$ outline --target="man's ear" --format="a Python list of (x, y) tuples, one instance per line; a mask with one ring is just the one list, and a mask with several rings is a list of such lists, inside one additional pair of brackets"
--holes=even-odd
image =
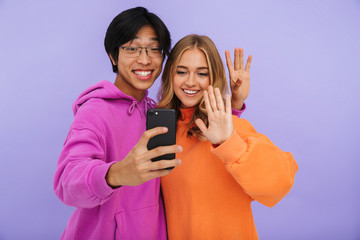
[(115, 60), (114, 59), (110, 53), (109, 56), (113, 65), (116, 66), (117, 64)]

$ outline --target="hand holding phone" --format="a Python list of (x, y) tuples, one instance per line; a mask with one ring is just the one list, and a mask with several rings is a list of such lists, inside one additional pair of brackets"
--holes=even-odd
[(149, 150), (147, 147), (150, 139), (159, 135), (165, 134), (169, 131), (161, 127), (155, 127), (144, 132), (138, 142), (128, 154), (125, 158), (111, 165), (105, 177), (107, 182), (110, 187), (116, 188), (120, 186), (135, 186), (146, 182), (152, 179), (161, 177), (171, 173), (171, 169), (177, 166), (181, 165), (181, 160), (177, 159), (156, 161), (155, 163), (150, 160), (157, 157), (160, 155), (166, 155), (172, 153), (178, 153), (182, 151), (181, 146), (175, 145), (161, 147), (158, 151)]

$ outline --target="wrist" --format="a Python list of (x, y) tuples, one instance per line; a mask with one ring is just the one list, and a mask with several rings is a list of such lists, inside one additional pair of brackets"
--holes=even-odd
[(232, 109), (235, 109), (240, 111), (241, 110), (242, 110), (244, 102), (244, 100), (239, 101), (233, 100), (231, 102)]
[(115, 188), (117, 188), (121, 186), (121, 184), (118, 184), (117, 177), (116, 179), (116, 174), (114, 174), (114, 168), (116, 168), (116, 163), (115, 163), (113, 164), (112, 164), (108, 170), (107, 175), (106, 173), (105, 179), (107, 183), (110, 187), (114, 189)]
[(234, 131), (233, 129), (229, 135), (228, 133), (228, 136), (223, 138), (223, 139), (220, 140), (215, 142), (216, 141), (212, 142), (211, 142), (213, 147), (215, 148), (219, 146), (228, 140), (232, 135)]

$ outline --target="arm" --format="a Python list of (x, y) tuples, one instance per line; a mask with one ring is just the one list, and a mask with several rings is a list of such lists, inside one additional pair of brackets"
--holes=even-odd
[[(240, 120), (240, 124), (236, 124), (236, 130), (229, 139), (216, 148), (211, 151), (224, 162), (226, 168), (247, 194), (264, 205), (271, 207), (281, 200), (290, 190), (294, 182), (295, 175), (298, 167), (291, 153), (283, 151), (272, 143), (265, 135), (256, 132), (249, 122), (245, 120)], [(234, 118), (234, 121), (238, 120)]]
[(54, 189), (56, 194), (62, 202), (68, 205), (77, 207), (88, 208), (103, 204), (105, 202), (110, 198), (114, 191), (111, 187), (108, 186), (105, 180), (105, 176), (108, 169), (112, 163), (106, 163), (104, 157), (103, 143), (96, 133), (92, 130), (82, 128), (84, 129), (72, 129), (68, 135), (59, 158), (54, 180)]
[[(222, 103), (222, 98), (217, 88), (214, 94), (211, 86), (208, 90), (204, 92), (204, 99), (209, 121), (208, 128), (200, 119), (196, 119), (196, 123), (205, 136), (216, 148), (212, 149), (213, 153), (219, 157), (224, 163), (226, 168), (234, 178), (249, 196), (267, 206), (273, 206), (285, 196), (290, 190), (293, 184), (294, 178), (298, 167), (291, 153), (284, 152), (273, 144), (265, 135), (256, 132), (248, 121), (239, 119), (231, 116), (231, 108), (229, 95), (226, 98), (226, 104)], [(235, 121), (235, 132), (233, 125), (233, 120)]]
[(54, 187), (56, 195), (67, 205), (84, 208), (89, 208), (101, 205), (107, 201), (112, 195), (116, 187), (123, 185), (133, 186), (138, 185), (155, 178), (169, 174), (172, 170), (163, 170), (164, 168), (173, 167), (180, 165), (180, 160), (164, 160), (152, 163), (151, 159), (164, 154), (181, 152), (181, 148), (175, 145), (171, 146), (161, 147), (148, 151), (146, 146), (149, 139), (154, 136), (160, 134), (165, 133), (167, 129), (159, 128), (155, 128), (144, 132), (144, 133), (137, 144), (129, 153), (125, 158), (117, 162), (106, 162), (104, 151), (104, 141), (93, 130), (85, 129), (72, 129), (67, 138), (60, 156), (54, 179)]

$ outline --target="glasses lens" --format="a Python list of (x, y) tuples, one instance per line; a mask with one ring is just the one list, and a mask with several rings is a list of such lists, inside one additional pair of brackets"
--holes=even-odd
[(149, 47), (147, 48), (147, 52), (149, 56), (150, 57), (158, 57), (162, 56), (162, 50), (158, 47)]
[(137, 57), (139, 53), (139, 48), (137, 47), (124, 47), (122, 48), (125, 55), (125, 56), (132, 57)]

